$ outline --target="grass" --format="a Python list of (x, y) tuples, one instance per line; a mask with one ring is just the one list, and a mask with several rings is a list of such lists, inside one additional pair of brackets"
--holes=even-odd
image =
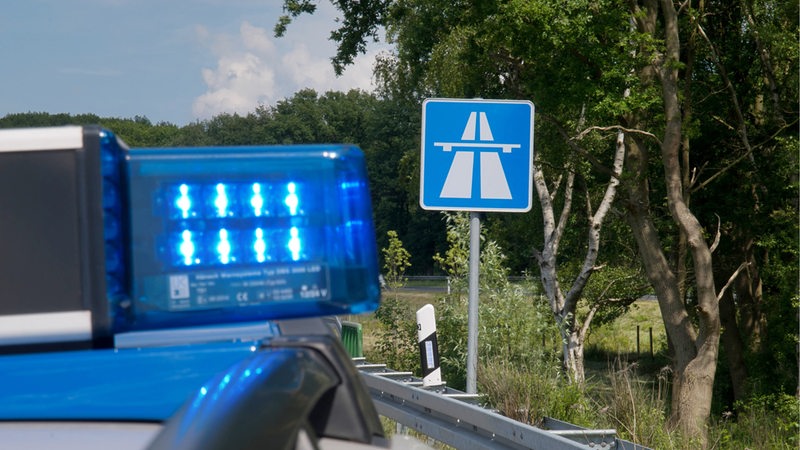
[[(633, 303), (629, 311), (617, 318), (612, 322), (591, 328), (586, 341), (586, 354), (611, 355), (650, 356), (650, 347), (652, 342), (653, 355), (666, 351), (667, 347), (666, 333), (662, 322), (658, 302), (650, 300), (640, 300)], [(637, 344), (637, 326), (638, 328), (638, 347)], [(649, 339), (652, 331), (652, 341)]]
[[(665, 363), (663, 357), (667, 349), (667, 339), (657, 300), (640, 300), (635, 302), (627, 312), (613, 321), (590, 329), (586, 344), (587, 369), (593, 371), (605, 371), (610, 361), (619, 358), (628, 361), (639, 361), (644, 365)], [(439, 292), (407, 290), (383, 291), (383, 298), (396, 298), (407, 304), (410, 311), (415, 312), (427, 303), (435, 304), (443, 294)], [(373, 349), (377, 339), (375, 331), (379, 325), (377, 320), (371, 315), (344, 316), (343, 320), (355, 321), (362, 324), (364, 332), (364, 349), (367, 354)], [(413, 287), (428, 286), (440, 287), (442, 282), (423, 281), (413, 283)], [(650, 354), (650, 332), (652, 328), (653, 359)], [(548, 345), (553, 344), (557, 336), (547, 337)], [(637, 327), (639, 326), (639, 351), (637, 355)]]

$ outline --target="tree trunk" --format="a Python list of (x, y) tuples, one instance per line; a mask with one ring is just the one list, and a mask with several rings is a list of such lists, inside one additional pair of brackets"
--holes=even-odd
[(759, 269), (759, 264), (755, 257), (754, 250), (754, 241), (751, 237), (742, 247), (742, 252), (747, 263), (747, 270), (736, 279), (735, 283), (738, 300), (740, 319), (739, 323), (741, 327), (742, 334), (746, 339), (746, 346), (752, 351), (756, 352), (760, 351), (764, 332), (764, 320), (762, 311), (763, 287)]
[(583, 386), (585, 383), (584, 347), (584, 340), (577, 329), (572, 329), (567, 337), (570, 368), (569, 372), (572, 377), (572, 382), (579, 386)]
[(618, 133), (612, 174), (601, 202), (594, 214), (587, 196), (587, 214), (590, 218), (587, 233), (587, 251), (580, 271), (565, 296), (558, 282), (557, 263), (558, 245), (568, 222), (575, 176), (574, 172), (570, 171), (567, 177), (564, 196), (564, 206), (556, 223), (552, 199), (556, 195), (550, 193), (540, 167), (534, 164), (534, 182), (542, 209), (544, 232), (544, 240), (542, 251), (533, 250), (540, 269), (540, 275), (544, 289), (560, 331), (562, 340), (563, 367), (569, 379), (580, 386), (584, 385), (585, 379), (583, 353), (584, 339), (588, 332), (587, 330), (596, 309), (592, 308), (590, 313), (584, 321), (583, 326), (579, 326), (576, 315), (578, 302), (586, 285), (595, 269), (595, 264), (599, 251), (601, 231), (604, 220), (615, 198), (624, 161), (625, 151), (625, 137), (623, 133)]
[[(633, 178), (628, 185), (628, 221), (636, 240), (647, 275), (656, 292), (666, 329), (675, 350), (670, 425), (706, 444), (706, 422), (709, 418), (719, 343), (720, 321), (710, 249), (704, 239), (702, 227), (685, 202), (680, 153), (683, 133), (678, 69), (681, 49), (677, 12), (672, 0), (643, 0), (643, 11), (636, 3), (632, 3), (634, 16), (639, 30), (656, 38), (663, 38), (664, 52), (651, 54), (652, 65), (641, 70), (640, 77), (643, 86), (658, 83), (663, 104), (664, 122), (663, 139), (659, 142), (667, 201), (671, 218), (685, 236), (694, 271), (694, 285), (697, 303), (696, 310), (698, 329), (694, 327), (681, 297), (678, 278), (668, 263), (649, 209), (648, 170), (648, 148), (637, 141), (629, 148), (627, 166)], [(637, 126), (640, 120), (632, 116), (633, 125)]]
[(734, 397), (734, 402), (744, 399), (746, 393), (747, 371), (744, 359), (744, 352), (745, 350), (736, 319), (734, 300), (731, 290), (726, 290), (719, 303), (721, 323), (723, 330), (721, 337), (721, 342), (725, 350), (725, 354), (728, 362)]
[(684, 201), (679, 156), (682, 133), (682, 117), (679, 96), (677, 64), (680, 60), (680, 46), (677, 14), (672, 0), (660, 0), (663, 16), (666, 51), (659, 70), (666, 123), (661, 149), (668, 205), (673, 220), (686, 235), (694, 267), (699, 331), (695, 345), (696, 355), (683, 367), (677, 367), (673, 396), (673, 409), (670, 421), (681, 430), (706, 441), (706, 422), (709, 418), (718, 352), (720, 325), (719, 309), (714, 282), (711, 253), (703, 235), (703, 228)]
[[(646, 189), (642, 190), (635, 186), (644, 187), (647, 183), (639, 183), (628, 187), (628, 213), (626, 218), (637, 243), (647, 276), (656, 293), (665, 327), (675, 352), (670, 425), (703, 440), (705, 439), (705, 423), (710, 413), (711, 399), (717, 353), (718, 325), (716, 335), (707, 331), (698, 333), (693, 326), (681, 298), (677, 278), (669, 265), (648, 208), (649, 201)], [(701, 320), (708, 320), (708, 314), (701, 314)]]

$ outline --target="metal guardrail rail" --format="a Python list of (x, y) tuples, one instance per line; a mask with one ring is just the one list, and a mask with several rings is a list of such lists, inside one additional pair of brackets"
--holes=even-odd
[(647, 448), (617, 438), (615, 429), (591, 430), (554, 419), (546, 418), (544, 423), (548, 429), (539, 428), (510, 419), (480, 405), (480, 396), (476, 394), (467, 394), (444, 385), (424, 387), (421, 379), (413, 376), (411, 372), (394, 371), (383, 364), (370, 363), (363, 358), (353, 358), (356, 367), (361, 373), (379, 413), (426, 436), (459, 449), (545, 449), (549, 450), (572, 449), (647, 450)]

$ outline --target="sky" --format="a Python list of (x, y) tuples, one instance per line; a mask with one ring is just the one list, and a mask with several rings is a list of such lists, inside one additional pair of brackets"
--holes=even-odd
[(247, 114), (260, 105), (272, 105), (304, 88), (311, 88), (322, 94), (330, 90), (347, 91), (354, 88), (372, 91), (372, 67), (376, 55), (388, 48), (385, 44), (371, 44), (366, 55), (362, 55), (339, 77), (335, 76), (330, 61), (336, 45), (327, 38), (337, 26), (337, 11), (325, 0), (321, 1), (316, 13), (296, 18), (282, 38), (274, 38), (273, 27), (282, 13), (281, 0), (7, 0), (0, 9), (0, 117), (13, 113), (37, 112), (81, 114), (92, 113), (102, 117), (132, 118), (145, 115), (152, 123), (167, 122), (181, 126), (223, 113)]

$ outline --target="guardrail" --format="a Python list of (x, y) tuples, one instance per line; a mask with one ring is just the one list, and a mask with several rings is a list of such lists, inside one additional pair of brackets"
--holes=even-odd
[(603, 449), (646, 450), (648, 448), (617, 438), (615, 429), (594, 430), (582, 428), (575, 425), (549, 418), (545, 419), (546, 430), (513, 420), (483, 407), (479, 403), (481, 396), (474, 394), (468, 394), (442, 385), (422, 388), (422, 379), (413, 376), (411, 372), (394, 371), (383, 364), (373, 364), (362, 358), (354, 358), (355, 366), (361, 373), (378, 411), (382, 415), (433, 439), (462, 450), (481, 449)]

